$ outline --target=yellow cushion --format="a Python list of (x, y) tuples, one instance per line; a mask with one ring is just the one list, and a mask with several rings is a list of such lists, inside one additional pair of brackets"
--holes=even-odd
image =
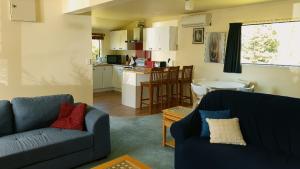
[(212, 119), (206, 118), (206, 122), (207, 121), (209, 125), (210, 135), (210, 142), (212, 143), (231, 144), (237, 145), (241, 145), (245, 146), (246, 144), (246, 142), (244, 140), (240, 129), (239, 120), (238, 118), (226, 119)]

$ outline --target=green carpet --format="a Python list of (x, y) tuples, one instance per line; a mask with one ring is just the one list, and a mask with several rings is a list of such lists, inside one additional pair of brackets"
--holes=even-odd
[(159, 113), (159, 115), (155, 115), (139, 117), (111, 117), (110, 121), (111, 123), (111, 141), (112, 151), (108, 158), (100, 161), (95, 162), (82, 166), (76, 169), (89, 169), (100, 164), (118, 157), (127, 154), (135, 158), (148, 165), (154, 169), (174, 169), (174, 149), (170, 148), (166, 148), (161, 146), (162, 136), (162, 117)]

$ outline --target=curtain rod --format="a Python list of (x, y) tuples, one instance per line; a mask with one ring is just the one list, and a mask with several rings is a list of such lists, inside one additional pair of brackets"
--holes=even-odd
[(300, 22), (300, 17), (296, 18), (295, 18), (279, 19), (268, 20), (254, 21), (242, 22), (243, 24), (243, 26), (252, 25), (268, 24), (277, 23), (292, 22)]

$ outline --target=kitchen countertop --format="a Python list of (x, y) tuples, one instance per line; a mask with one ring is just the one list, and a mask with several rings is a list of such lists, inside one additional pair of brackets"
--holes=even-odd
[(139, 74), (150, 74), (150, 72), (151, 68), (136, 67), (134, 68), (124, 68), (124, 71), (133, 72)]
[(94, 66), (92, 67), (106, 66), (128, 66), (126, 65), (113, 64), (103, 63), (97, 63), (92, 65)]

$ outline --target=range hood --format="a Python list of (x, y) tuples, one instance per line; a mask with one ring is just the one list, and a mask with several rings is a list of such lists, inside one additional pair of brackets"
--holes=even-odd
[(134, 28), (130, 30), (127, 31), (131, 34), (131, 36), (130, 34), (128, 41), (127, 39), (126, 43), (142, 43), (143, 41), (143, 30), (145, 23), (142, 21), (137, 21), (137, 22), (133, 24), (135, 24), (135, 28)]
[(143, 28), (141, 27), (137, 28), (134, 28), (132, 32), (133, 34), (132, 39), (127, 40), (126, 43), (142, 43), (143, 41)]

